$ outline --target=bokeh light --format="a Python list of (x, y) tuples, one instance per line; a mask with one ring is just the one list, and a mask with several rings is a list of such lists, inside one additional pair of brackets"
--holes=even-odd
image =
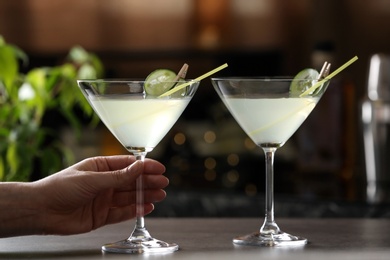
[(209, 157), (205, 159), (204, 164), (205, 168), (209, 170), (215, 169), (215, 168), (217, 164), (216, 160), (214, 158), (210, 157)]
[(204, 135), (204, 139), (206, 143), (210, 143), (210, 144), (215, 142), (216, 138), (216, 135), (214, 131), (206, 131)]
[(178, 132), (180, 133), (176, 133), (174, 137), (174, 140), (175, 144), (179, 145), (183, 145), (186, 141), (186, 137), (184, 133)]
[(238, 155), (233, 153), (234, 154), (229, 154), (227, 158), (227, 163), (231, 166), (237, 166), (239, 162), (239, 160), (240, 160)]

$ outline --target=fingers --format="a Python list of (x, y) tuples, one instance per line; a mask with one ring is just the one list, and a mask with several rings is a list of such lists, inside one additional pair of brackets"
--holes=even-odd
[(145, 159), (144, 164), (144, 174), (162, 174), (164, 173), (166, 169), (164, 165), (157, 161), (150, 159)]
[(144, 189), (161, 189), (166, 187), (169, 182), (167, 178), (161, 174), (165, 171), (165, 167), (161, 164), (155, 161), (149, 161), (150, 163), (146, 165), (140, 161), (134, 161), (131, 165), (126, 167), (122, 169), (110, 171), (86, 172), (78, 175), (78, 178), (81, 178), (88, 183), (88, 187), (92, 188), (91, 192), (99, 192), (104, 189), (127, 190), (134, 190), (136, 186), (136, 179), (143, 174), (144, 182)]
[[(123, 207), (128, 205), (135, 204), (136, 198), (136, 194), (135, 190), (130, 192), (118, 192), (113, 195), (111, 205), (113, 207)], [(162, 201), (166, 196), (166, 192), (165, 191), (160, 189), (161, 190), (145, 190), (144, 193), (144, 202), (147, 203), (153, 203)]]
[[(120, 170), (127, 167), (135, 162), (136, 160), (134, 156), (122, 155), (116, 156), (107, 156), (95, 157), (87, 159), (77, 164), (77, 169), (84, 171), (95, 171), (99, 172)], [(144, 164), (144, 172), (147, 174), (161, 174), (165, 172), (165, 166), (159, 162), (151, 159), (145, 159)]]
[[(136, 210), (135, 205), (129, 205), (131, 206), (120, 207), (110, 208), (105, 223), (100, 223), (96, 226), (93, 228), (97, 228), (101, 226), (109, 224), (113, 224), (128, 220), (134, 218), (136, 215)], [(150, 203), (146, 203), (145, 205), (144, 203), (144, 214), (146, 215), (152, 212), (154, 208), (154, 205)]]
[[(166, 177), (162, 175), (143, 175), (143, 185), (144, 189), (162, 189), (168, 186), (169, 182), (169, 179)], [(118, 190), (127, 191), (136, 189), (136, 184), (137, 183), (133, 182), (129, 184), (117, 189)]]
[[(169, 180), (165, 176), (159, 175), (156, 176), (152, 175), (143, 175), (144, 181), (144, 201), (153, 203), (154, 202), (158, 202), (162, 200), (166, 197), (166, 193), (163, 189), (169, 184)], [(122, 206), (131, 204), (135, 203), (136, 192), (136, 188), (134, 183), (129, 186), (122, 189), (117, 189), (113, 196), (113, 201), (112, 199), (113, 206)]]
[(92, 160), (95, 164), (96, 168), (95, 170), (99, 172), (106, 171), (113, 171), (125, 168), (130, 165), (136, 161), (134, 156), (125, 156), (122, 155), (118, 156), (103, 156), (90, 158), (89, 160)]
[(143, 177), (144, 189), (162, 189), (168, 186), (169, 182), (169, 179), (166, 177), (162, 175), (144, 175)]
[[(126, 167), (130, 165), (136, 161), (134, 156), (109, 156), (107, 157), (95, 157), (95, 160), (100, 161), (100, 166), (102, 170), (103, 171), (109, 171), (118, 170)], [(144, 161), (144, 173), (147, 174), (161, 174), (165, 172), (165, 166), (159, 162), (151, 159), (146, 158)]]

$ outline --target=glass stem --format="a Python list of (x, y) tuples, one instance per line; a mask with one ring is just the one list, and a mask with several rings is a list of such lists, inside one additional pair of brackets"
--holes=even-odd
[(263, 147), (264, 152), (265, 154), (266, 176), (265, 199), (265, 220), (259, 232), (263, 235), (270, 235), (279, 234), (280, 230), (276, 223), (274, 219), (274, 155), (277, 148), (269, 147)]
[[(140, 175), (136, 180), (136, 220), (135, 227), (131, 236), (131, 240), (132, 239), (142, 240), (150, 238), (150, 234), (148, 232), (145, 227), (144, 214), (144, 192), (143, 175)], [(138, 160), (144, 162), (146, 156), (146, 152), (141, 152), (139, 153), (135, 153), (136, 160)]]

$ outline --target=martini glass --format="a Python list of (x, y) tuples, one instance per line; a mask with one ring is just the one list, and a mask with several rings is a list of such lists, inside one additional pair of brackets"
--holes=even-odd
[(302, 237), (292, 235), (281, 231), (274, 219), (274, 155), (277, 149), (281, 147), (293, 134), (297, 130), (314, 108), (327, 87), (328, 82), (324, 82), (321, 87), (307, 94), (307, 90), (318, 81), (314, 80), (291, 78), (212, 78), (212, 82), (215, 89), (221, 99), (235, 119), (253, 142), (262, 148), (265, 154), (266, 172), (265, 215), (265, 220), (259, 231), (234, 238), (233, 243), (241, 245), (279, 246), (303, 245), (307, 243), (307, 239)]
[[(153, 150), (153, 149), (173, 126), (189, 103), (196, 91), (199, 85), (199, 81), (190, 81), (187, 87), (168, 96), (162, 97), (147, 95), (144, 89), (144, 82), (133, 80), (78, 80), (78, 84), (82, 92), (100, 118), (106, 126), (122, 145), (130, 152), (134, 154), (137, 160), (144, 161), (147, 153)], [(127, 239), (117, 242), (103, 245), (102, 250), (107, 252), (122, 253), (166, 253), (178, 250), (178, 245), (174, 243), (169, 243), (153, 238), (145, 227), (144, 215), (143, 178), (141, 175), (136, 181), (136, 221), (134, 229), (131, 234)], [(180, 82), (166, 82), (173, 85)]]

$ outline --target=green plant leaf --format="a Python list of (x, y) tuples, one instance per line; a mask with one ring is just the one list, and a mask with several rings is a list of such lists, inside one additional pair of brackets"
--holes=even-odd
[(0, 181), (28, 181), (34, 169), (38, 168), (38, 173), (50, 174), (60, 169), (66, 164), (72, 161), (72, 153), (61, 140), (57, 129), (45, 128), (43, 124), (45, 115), (52, 112), (62, 114), (66, 121), (79, 136), (86, 116), (81, 118), (76, 112), (81, 110), (95, 126), (100, 121), (78, 87), (76, 81), (79, 77), (92, 78), (102, 77), (105, 69), (98, 56), (88, 52), (80, 46), (73, 47), (69, 53), (67, 63), (58, 66), (33, 68), (25, 74), (19, 71), (20, 60), (26, 65), (29, 57), (16, 46), (7, 43), (0, 34)]
[(5, 177), (5, 167), (3, 158), (0, 156), (0, 181), (3, 181)]
[(20, 163), (18, 154), (17, 149), (17, 143), (15, 142), (11, 142), (10, 144), (9, 142), (8, 148), (6, 154), (7, 163), (9, 166), (10, 173), (11, 175), (16, 174), (18, 170), (18, 166)]
[(69, 59), (77, 63), (83, 63), (88, 62), (89, 58), (89, 53), (83, 48), (79, 46), (76, 46), (72, 48), (69, 53)]
[(34, 109), (35, 113), (34, 112), (34, 117), (36, 121), (40, 122), (45, 112), (47, 107), (52, 101), (50, 95), (46, 90), (46, 73), (47, 69), (41, 68), (37, 68), (30, 71), (26, 76), (26, 81), (30, 83), (36, 93), (35, 97), (27, 102), (30, 106), (30, 107)]
[(82, 79), (94, 79), (98, 76), (97, 75), (95, 68), (90, 64), (87, 63), (82, 65), (81, 66), (78, 72), (77, 78)]
[(59, 67), (61, 74), (62, 77), (66, 79), (70, 79), (75, 80), (77, 73), (76, 69), (74, 65), (70, 63), (65, 63)]
[(0, 79), (4, 84), (7, 90), (9, 90), (16, 79), (18, 74), (19, 67), (17, 58), (14, 53), (13, 48), (8, 45), (0, 45)]

